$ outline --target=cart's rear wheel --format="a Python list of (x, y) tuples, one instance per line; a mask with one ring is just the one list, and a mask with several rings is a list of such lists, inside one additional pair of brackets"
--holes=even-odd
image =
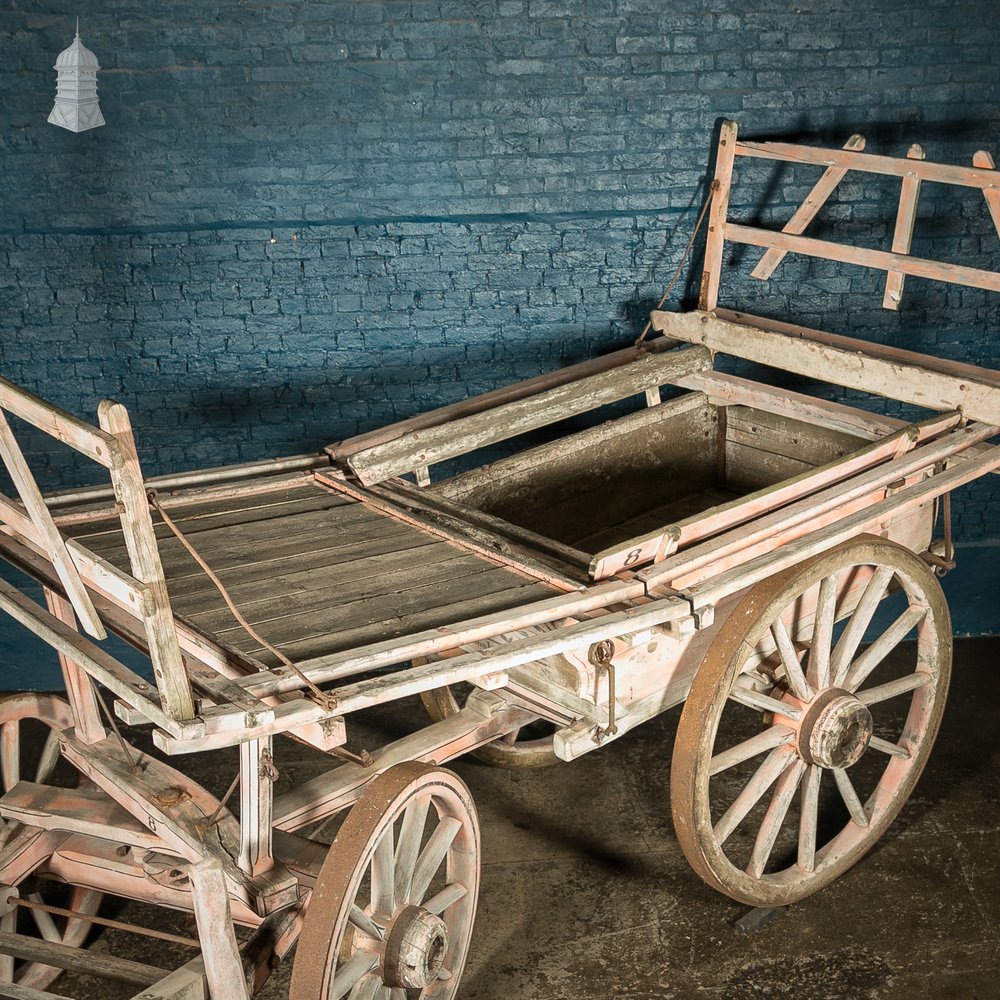
[(432, 1000), (451, 1000), (456, 996), (472, 932), (479, 889), (479, 825), (471, 796), (463, 781), (447, 769), (411, 762), (397, 765), (372, 780), (339, 829), (310, 898), (292, 969), (290, 1000)]
[[(553, 737), (557, 727), (546, 720), (539, 720), (472, 751), (471, 755), (493, 766), (510, 769), (546, 767), (559, 761), (554, 752)], [(436, 723), (460, 711), (468, 694), (467, 685), (454, 685), (421, 693), (421, 699), (428, 714)]]
[(709, 885), (749, 905), (783, 905), (799, 900), (834, 880), (867, 853), (894, 819), (919, 778), (938, 730), (950, 674), (952, 643), (950, 618), (940, 585), (925, 563), (902, 546), (865, 535), (755, 585), (724, 622), (696, 676), (680, 720), (672, 763), (671, 801), (678, 838), (688, 860)]
[[(32, 693), (21, 693), (0, 697), (0, 782), (6, 793), (20, 780), (65, 786), (80, 775), (67, 765), (64, 775), (56, 772), (61, 758), (58, 739), (60, 731), (74, 726), (70, 707), (64, 699), (55, 696)], [(24, 932), (33, 931), (48, 940), (74, 947), (82, 946), (92, 925), (90, 921), (79, 917), (67, 917), (32, 908), (19, 914)], [(95, 915), (103, 898), (103, 893), (79, 887), (67, 887), (40, 881), (33, 892), (22, 892), (22, 897), (36, 903), (51, 903), (87, 916)], [(44, 990), (58, 978), (62, 970), (33, 962), (18, 962), (14, 970), (14, 982), (23, 987)]]

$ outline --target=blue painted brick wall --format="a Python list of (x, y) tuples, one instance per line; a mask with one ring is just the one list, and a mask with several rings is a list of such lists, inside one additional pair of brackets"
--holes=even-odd
[[(867, 134), (870, 149), (899, 155), (919, 140), (931, 158), (967, 163), (976, 148), (1000, 148), (1000, 32), (992, 0), (752, 0), (693, 0), (682, 6), (655, 0), (292, 0), (261, 5), (225, 0), (97, 3), (37, 0), (0, 11), (0, 372), (91, 420), (100, 397), (113, 396), (130, 407), (147, 471), (156, 472), (311, 450), (325, 442), (632, 341), (676, 265), (702, 199), (713, 131), (721, 117), (736, 117), (746, 135), (840, 144), (855, 130)], [(723, 301), (807, 323), (998, 366), (997, 297), (910, 279), (900, 314), (882, 311), (879, 276), (839, 265), (788, 258), (767, 288), (746, 279), (755, 253), (735, 251)], [(989, 267), (1000, 267), (1000, 243), (979, 194), (924, 187), (914, 252)], [(54, 91), (53, 57), (69, 42), (77, 13), (84, 41), (98, 56), (105, 127), (78, 136), (45, 124)], [(815, 225), (815, 232), (884, 247), (890, 240), (898, 182), (849, 179)], [(742, 165), (733, 214), (781, 223), (813, 183), (816, 171)], [(959, 535), (968, 540), (1000, 535), (1000, 493), (991, 480), (956, 496)], [(29, 434), (26, 449), (46, 486), (86, 481), (98, 472), (47, 450)], [(820, 394), (851, 399), (849, 392), (807, 385)]]

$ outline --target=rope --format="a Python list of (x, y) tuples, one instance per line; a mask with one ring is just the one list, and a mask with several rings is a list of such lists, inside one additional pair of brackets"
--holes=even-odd
[(257, 632), (239, 610), (222, 582), (163, 508), (159, 501), (155, 490), (149, 490), (147, 494), (150, 505), (157, 511), (165, 524), (209, 578), (242, 628), (256, 641), (274, 655), (282, 664), (293, 672), (306, 686), (319, 704), (331, 710), (336, 706), (335, 698), (322, 690), (309, 678), (282, 652)]
[[(714, 198), (710, 197), (705, 202), (700, 212), (698, 219), (679, 262), (671, 278), (663, 295), (656, 308), (660, 309), (665, 304), (681, 274), (706, 217), (708, 210)], [(651, 328), (652, 322), (651, 317), (647, 322), (640, 336), (636, 342), (636, 346), (642, 344)], [(718, 180), (713, 180), (710, 186), (710, 190), (713, 195), (719, 188)]]

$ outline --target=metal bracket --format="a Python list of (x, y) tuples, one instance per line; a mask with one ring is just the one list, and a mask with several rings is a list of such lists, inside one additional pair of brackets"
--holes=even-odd
[(588, 659), (599, 670), (603, 670), (607, 673), (608, 681), (608, 722), (606, 727), (596, 727), (594, 734), (594, 740), (599, 744), (609, 737), (615, 736), (618, 732), (616, 721), (615, 667), (613, 661), (615, 653), (615, 645), (613, 640), (602, 640), (591, 645), (588, 651)]

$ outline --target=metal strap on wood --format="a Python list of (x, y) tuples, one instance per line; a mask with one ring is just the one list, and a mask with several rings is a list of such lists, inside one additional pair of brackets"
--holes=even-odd
[(682, 350), (659, 353), (645, 353), (629, 363), (613, 370), (584, 378), (438, 426), (410, 431), (399, 438), (375, 445), (350, 457), (347, 463), (363, 484), (368, 485), (484, 447), (643, 392), (649, 387), (666, 384), (683, 375), (710, 367), (711, 359), (707, 351)]
[[(724, 242), (729, 241), (767, 248), (767, 252), (752, 272), (753, 277), (767, 279), (787, 251), (887, 271), (883, 306), (890, 309), (898, 309), (906, 274), (1000, 292), (1000, 273), (909, 256), (921, 182), (928, 181), (982, 190), (991, 215), (1000, 232), (1000, 172), (994, 169), (992, 157), (983, 150), (976, 153), (971, 167), (928, 162), (920, 145), (912, 145), (906, 158), (898, 158), (863, 152), (864, 138), (853, 135), (843, 149), (828, 149), (787, 143), (737, 141), (737, 123), (727, 121), (722, 126), (716, 158), (716, 178), (699, 307), (708, 312), (717, 306)], [(848, 171), (899, 177), (902, 181), (891, 252), (852, 246), (800, 235)], [(734, 159), (740, 156), (825, 167), (825, 172), (780, 232), (727, 220)]]

